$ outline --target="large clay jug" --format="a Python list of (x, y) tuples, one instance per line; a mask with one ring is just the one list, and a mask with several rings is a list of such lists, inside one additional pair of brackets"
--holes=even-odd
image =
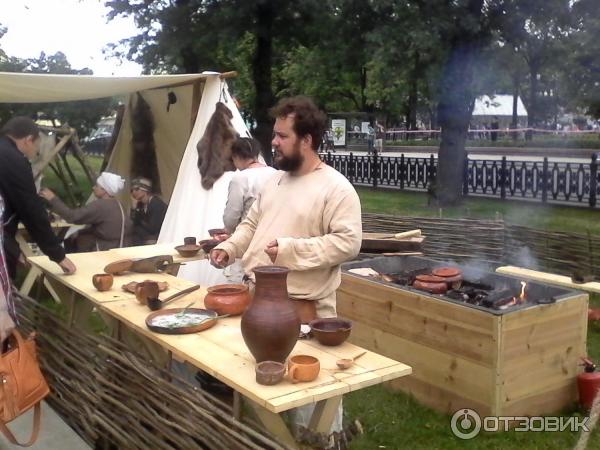
[(288, 296), (286, 280), (289, 268), (277, 266), (261, 266), (254, 269), (256, 280), (255, 292), (253, 300), (250, 306), (244, 313), (241, 320), (241, 329), (244, 340), (250, 351), (258, 363), (264, 361), (275, 361), (283, 363), (292, 350), (299, 336), (300, 328), (300, 320), (292, 303)]

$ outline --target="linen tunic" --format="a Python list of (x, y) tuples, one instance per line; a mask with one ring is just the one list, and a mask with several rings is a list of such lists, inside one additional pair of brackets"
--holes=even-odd
[(335, 292), (341, 281), (340, 264), (355, 257), (360, 249), (362, 237), (361, 206), (358, 195), (348, 180), (333, 168), (323, 164), (315, 170), (303, 176), (292, 176), (287, 172), (279, 171), (268, 180), (248, 214), (231, 237), (216, 247), (227, 252), (229, 264), (241, 256), (245, 274), (254, 279), (252, 269), (257, 266), (273, 264), (264, 250), (269, 242), (278, 240), (278, 254), (274, 264), (284, 266), (290, 269), (287, 280), (288, 294), (293, 298), (318, 301), (317, 314), (321, 317), (335, 314)]

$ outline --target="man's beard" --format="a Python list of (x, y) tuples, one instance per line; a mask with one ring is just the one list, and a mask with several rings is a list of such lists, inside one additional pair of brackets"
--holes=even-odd
[(294, 145), (292, 154), (289, 156), (285, 156), (277, 150), (275, 150), (275, 155), (274, 159), (275, 165), (278, 169), (289, 172), (294, 172), (300, 168), (305, 158), (301, 155), (300, 146), (300, 141), (297, 141)]

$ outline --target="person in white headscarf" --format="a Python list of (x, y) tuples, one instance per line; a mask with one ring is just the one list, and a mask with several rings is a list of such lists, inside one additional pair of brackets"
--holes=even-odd
[(130, 245), (132, 223), (120, 202), (115, 196), (119, 194), (125, 185), (125, 180), (118, 175), (107, 172), (103, 172), (97, 179), (96, 184), (93, 188), (93, 193), (96, 199), (81, 208), (71, 209), (48, 188), (43, 188), (39, 194), (50, 203), (51, 209), (65, 220), (72, 223), (82, 225), (90, 225), (85, 229), (80, 231), (76, 239), (76, 248), (72, 250), (81, 252), (85, 251), (106, 250)]

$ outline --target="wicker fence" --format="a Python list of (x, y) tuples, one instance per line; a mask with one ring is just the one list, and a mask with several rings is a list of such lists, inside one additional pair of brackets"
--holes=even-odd
[(32, 299), (18, 295), (19, 314), (22, 331), (36, 330), (40, 361), (52, 391), (47, 402), (94, 448), (182, 450), (195, 448), (232, 450), (245, 449), (284, 449), (289, 448), (276, 442), (255, 425), (241, 422), (233, 418), (232, 407), (215, 397), (158, 368), (134, 353), (119, 342), (104, 336), (93, 335), (66, 328), (58, 316)]
[[(594, 153), (589, 163), (550, 162), (546, 157), (542, 162), (530, 161), (508, 161), (506, 156), (499, 160), (468, 159), (465, 163), (463, 171), (463, 195), (518, 199), (552, 203), (565, 203), (580, 206), (600, 207), (596, 199), (600, 196), (600, 174), (598, 167), (597, 155)], [(373, 155), (335, 154), (330, 152), (321, 154), (321, 158), (329, 165), (342, 173), (355, 185), (427, 191), (437, 174), (437, 159), (432, 155), (428, 157), (383, 156), (377, 153)]]
[(538, 230), (526, 227), (510, 225), (501, 220), (496, 221), (469, 219), (441, 219), (433, 218), (399, 217), (377, 214), (363, 214), (363, 231), (382, 232), (396, 232), (420, 228), (426, 237), (422, 248), (426, 255), (440, 260), (454, 260), (459, 262), (474, 261), (478, 264), (487, 264), (492, 268), (502, 265), (512, 265), (561, 274), (569, 276), (576, 270), (600, 277), (600, 236), (575, 234)]

